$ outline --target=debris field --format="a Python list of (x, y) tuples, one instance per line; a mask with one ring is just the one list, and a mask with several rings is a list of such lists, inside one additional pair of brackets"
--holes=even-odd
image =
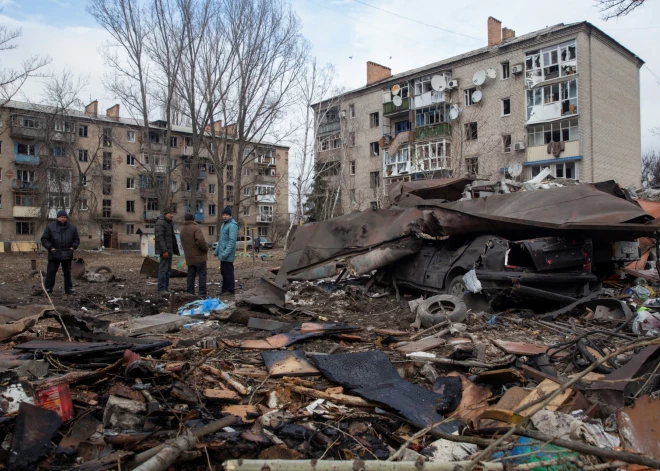
[(209, 262), (209, 299), (200, 299), (185, 293), (185, 278), (172, 278), (171, 295), (158, 297), (150, 262), (135, 254), (82, 252), (75, 281), (78, 296), (46, 295), (40, 281), (41, 256), (34, 254), (0, 254), (6, 271), (0, 278), (0, 462), (9, 470), (322, 470), (541, 470), (660, 469), (660, 278), (656, 265), (659, 204), (609, 182), (586, 184), (551, 179), (544, 173), (530, 182), (484, 182), (465, 178), (404, 183), (390, 190), (391, 208), (365, 211), (297, 227), (289, 237), (287, 251), (269, 250), (264, 258), (241, 257), (236, 265), (237, 295), (221, 298), (217, 266)]

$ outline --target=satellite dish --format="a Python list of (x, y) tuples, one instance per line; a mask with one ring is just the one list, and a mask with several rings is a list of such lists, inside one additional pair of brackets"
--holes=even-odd
[(431, 81), (431, 85), (434, 90), (441, 92), (445, 90), (446, 86), (447, 86), (445, 77), (441, 75), (436, 75), (432, 77)]
[(488, 68), (486, 71), (486, 75), (491, 79), (495, 79), (497, 77), (496, 70), (493, 68)]
[(396, 84), (391, 87), (391, 93), (394, 95), (398, 95), (400, 91), (400, 86), (397, 84)]
[(402, 100), (401, 96), (397, 95), (395, 95), (392, 100), (393, 104), (397, 107), (401, 106), (402, 104)]
[(482, 97), (482, 92), (479, 90), (475, 90), (472, 95), (472, 101), (473, 103), (477, 103), (481, 101)]
[(522, 173), (523, 167), (521, 163), (517, 162), (508, 167), (508, 173), (513, 177), (517, 177)]
[(482, 70), (475, 72), (473, 76), (473, 83), (478, 86), (482, 85), (485, 81), (486, 77), (486, 72)]
[(459, 110), (457, 106), (453, 105), (452, 105), (449, 110), (449, 116), (450, 120), (454, 120), (458, 118), (460, 110)]

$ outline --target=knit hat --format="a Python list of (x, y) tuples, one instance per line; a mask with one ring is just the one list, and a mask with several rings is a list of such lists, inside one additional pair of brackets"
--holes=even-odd
[(68, 217), (68, 215), (66, 211), (64, 210), (59, 210), (57, 213), (57, 218), (62, 217)]
[(194, 221), (194, 215), (191, 213), (186, 213), (184, 216), (184, 220), (187, 221)]
[(168, 209), (167, 207), (163, 214), (175, 214), (175, 211), (173, 207), (169, 207)]
[(222, 214), (226, 214), (230, 216), (231, 216), (231, 208), (228, 206), (223, 209)]

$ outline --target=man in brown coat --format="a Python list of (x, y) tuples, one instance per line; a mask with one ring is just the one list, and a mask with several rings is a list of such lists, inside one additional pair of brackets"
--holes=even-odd
[(201, 228), (194, 220), (194, 215), (190, 213), (186, 213), (184, 217), (184, 225), (180, 233), (180, 238), (186, 261), (187, 267), (187, 292), (194, 295), (195, 293), (195, 277), (199, 276), (199, 296), (205, 298), (207, 294), (206, 281), (207, 283), (207, 259), (208, 247)]

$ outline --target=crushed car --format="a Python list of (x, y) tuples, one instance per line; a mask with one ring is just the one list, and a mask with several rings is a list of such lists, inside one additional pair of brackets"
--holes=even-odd
[[(432, 294), (445, 293), (460, 297), (469, 291), (482, 293), (490, 300), (506, 300), (509, 304), (530, 299), (543, 299), (552, 303), (569, 304), (600, 289), (600, 278), (593, 272), (612, 273), (619, 263), (639, 258), (639, 251), (635, 241), (596, 241), (596, 250), (600, 255), (597, 267), (594, 258), (594, 241), (587, 237), (543, 237), (521, 240), (509, 240), (503, 237), (490, 234), (475, 236), (454, 236), (439, 240), (427, 240), (420, 251), (403, 259), (392, 267), (392, 276), (397, 285)], [(624, 257), (611, 248), (626, 248)], [(477, 281), (470, 286), (469, 272)]]

